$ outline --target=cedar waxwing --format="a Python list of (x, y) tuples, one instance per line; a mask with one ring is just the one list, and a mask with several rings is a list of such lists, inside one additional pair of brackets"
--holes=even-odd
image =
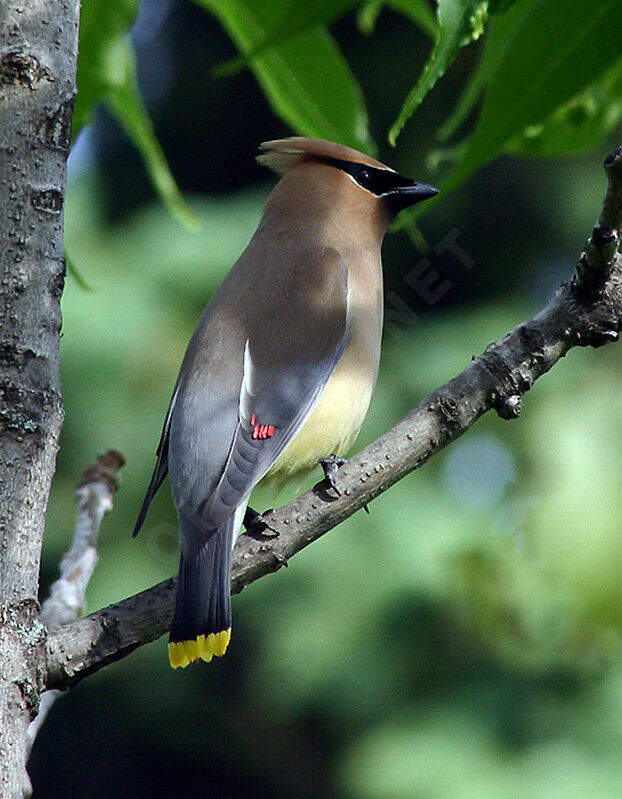
[(133, 535), (138, 533), (153, 497), (169, 471), (180, 526), (181, 552), (174, 618), (170, 634), (169, 659), (173, 668), (224, 654), (231, 636), (230, 574), (232, 549), (243, 522), (251, 490), (264, 477), (284, 480), (294, 473), (310, 469), (328, 457), (326, 472), (333, 487), (336, 465), (354, 442), (369, 406), (378, 373), (383, 317), (381, 246), (388, 223), (400, 210), (436, 194), (438, 190), (402, 176), (385, 165), (348, 147), (322, 140), (297, 137), (263, 143), (257, 161), (273, 169), (281, 178), (268, 198), (256, 233), (205, 309), (187, 349), (164, 424), (157, 462)]

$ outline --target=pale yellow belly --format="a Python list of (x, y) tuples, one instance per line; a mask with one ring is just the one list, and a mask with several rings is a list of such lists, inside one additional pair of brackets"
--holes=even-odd
[(337, 367), (320, 398), (318, 403), (303, 427), (277, 460), (266, 476), (269, 481), (282, 482), (299, 472), (309, 471), (315, 467), (321, 459), (331, 454), (344, 455), (351, 447), (359, 432), (370, 404), (376, 378), (376, 369), (365, 370), (365, 374), (348, 359), (344, 359)]
[(331, 454), (345, 455), (356, 439), (368, 410), (378, 373), (383, 314), (380, 251), (361, 252), (357, 250), (355, 274), (350, 268), (348, 296), (349, 343), (309, 418), (266, 475), (268, 481), (283, 482), (295, 474), (311, 470), (324, 458)]

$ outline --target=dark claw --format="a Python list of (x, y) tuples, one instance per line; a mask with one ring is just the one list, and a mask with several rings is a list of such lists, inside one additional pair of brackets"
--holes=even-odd
[(324, 472), (325, 480), (338, 496), (342, 495), (336, 484), (336, 478), (339, 467), (343, 465), (347, 462), (345, 459), (334, 454), (330, 454), (327, 458), (320, 460), (320, 464)]
[(254, 538), (263, 539), (277, 537), (279, 534), (277, 530), (271, 526), (266, 518), (266, 514), (272, 513), (272, 509), (266, 511), (262, 514), (247, 506), (243, 521), (247, 534)]

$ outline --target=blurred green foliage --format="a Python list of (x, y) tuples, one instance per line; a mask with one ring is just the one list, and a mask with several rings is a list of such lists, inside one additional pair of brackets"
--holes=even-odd
[[(593, 149), (620, 122), (622, 93), (619, 77), (622, 60), (617, 44), (622, 37), (622, 1), (610, 0), (582, 3), (571, 0), (510, 0), (502, 3), (485, 0), (438, 0), (436, 26), (430, 16), (427, 0), (403, 2), (387, 2), (388, 8), (405, 16), (428, 35), (435, 34), (435, 47), (387, 135), (393, 146), (404, 126), (457, 57), (460, 49), (478, 40), (490, 29), (484, 54), (440, 134), (443, 140), (454, 134), (483, 94), (481, 113), (465, 140), (431, 159), (455, 161), (455, 167), (441, 186), (446, 194), (503, 151), (551, 156)], [(370, 134), (362, 90), (326, 27), (358, 5), (361, 32), (370, 33), (383, 6), (382, 0), (326, 0), (320, 4), (287, 0), (265, 0), (260, 4), (234, 0), (194, 0), (219, 19), (242, 54), (214, 70), (221, 76), (248, 64), (277, 114), (297, 133), (336, 140), (373, 153), (376, 148)], [(98, 100), (104, 100), (119, 119), (142, 154), (156, 190), (181, 221), (192, 222), (170, 174), (138, 91), (132, 47), (124, 37), (138, 10), (137, 0), (85, 0), (82, 14), (81, 45), (78, 77), (79, 91), (73, 130), (79, 132)], [(430, 210), (429, 203), (404, 216), (402, 224)]]
[(488, 12), (488, 3), (480, 0), (469, 0), (458, 2), (454, 0), (439, 0), (437, 10), (438, 22), (435, 45), (431, 56), (425, 67), (419, 80), (409, 94), (398, 117), (389, 132), (389, 139), (394, 146), (398, 136), (405, 124), (450, 65), (455, 58), (460, 48), (480, 38), (484, 31)]
[[(486, 88), (480, 116), (456, 167), (445, 183), (445, 190), (453, 188), (501, 151), (508, 142), (532, 125), (543, 124), (557, 108), (564, 105), (621, 60), (617, 44), (622, 36), (622, 4), (617, 0), (605, 0), (592, 4), (573, 3), (568, 0), (549, 0), (535, 4), (527, 0), (528, 12), (513, 30), (504, 27), (506, 38), (502, 56), (493, 71), (487, 61)], [(521, 12), (521, 5), (515, 4), (511, 10), (514, 18)], [(598, 142), (591, 141), (592, 148)]]
[(101, 100), (117, 117), (143, 157), (147, 171), (157, 192), (170, 211), (183, 224), (190, 228), (195, 227), (195, 220), (185, 204), (170, 171), (164, 155), (155, 135), (138, 87), (134, 50), (127, 36), (138, 12), (139, 0), (84, 0), (81, 7), (78, 70), (78, 93), (74, 110), (72, 130), (74, 140), (85, 125), (91, 120), (94, 109)]
[[(36, 796), (332, 797), (338, 799), (616, 799), (622, 795), (622, 366), (617, 347), (572, 352), (525, 397), (523, 418), (513, 424), (488, 415), (462, 439), (371, 504), (371, 516), (360, 513), (292, 559), (289, 567), (250, 586), (234, 603), (234, 636), (226, 659), (179, 674), (168, 668), (163, 639), (93, 676), (56, 705), (34, 748), (32, 770)], [(452, 378), (483, 347), (537, 310), (573, 261), (596, 215), (604, 187), (601, 144), (620, 125), (619, 3), (570, 1), (441, 4), (436, 24), (423, 2), (324, 3), (302, 32), (284, 2), (255, 5), (255, 27), (246, 26), (248, 3), (207, 3), (241, 50), (277, 114), (297, 132), (329, 136), (370, 150), (364, 96), (381, 151), (378, 118), (391, 120), (398, 90), (412, 78), (406, 61), (438, 35), (444, 61), (426, 69), (448, 71), (417, 113), (425, 122), (414, 141), (407, 126), (399, 140), (402, 148), (387, 160), (406, 172), (437, 148), (433, 133), (443, 120), (448, 141), (462, 131), (450, 168), (465, 169), (455, 158), (479, 158), (478, 167), (502, 150), (524, 155), (568, 155), (577, 151), (593, 154), (582, 160), (502, 162), (437, 206), (426, 221), (432, 243), (459, 226), (462, 244), (476, 263), (470, 270), (437, 257), (441, 278), (449, 275), (454, 287), (446, 302), (430, 309), (411, 295), (402, 278), (417, 257), (397, 234), (386, 243), (387, 286), (415, 310), (387, 327), (379, 383), (359, 449), (397, 421), (425, 394)], [(128, 459), (113, 514), (103, 521), (99, 563), (88, 590), (89, 610), (121, 598), (169, 576), (177, 570), (177, 523), (166, 485), (149, 514), (145, 529), (135, 542), (129, 534), (150, 475), (161, 424), (184, 349), (204, 305), (243, 249), (259, 219), (268, 184), (217, 196), (205, 192), (185, 200), (198, 225), (195, 232), (182, 228), (165, 208), (151, 201), (113, 219), (105, 203), (116, 175), (128, 170), (110, 135), (107, 167), (78, 170), (68, 184), (65, 245), (90, 291), (69, 278), (63, 301), (62, 377), (67, 411), (44, 548), (44, 590), (71, 538), (74, 488), (80, 472), (101, 451), (116, 446)], [(125, 70), (130, 43), (124, 38), (137, 6), (84, 0), (78, 126), (117, 82), (135, 92), (135, 73)], [(398, 11), (401, 48), (374, 49)], [(358, 11), (357, 24), (372, 37), (363, 41), (346, 17), (327, 33), (336, 9)], [(454, 57), (469, 67), (470, 48), (459, 50), (484, 30), (472, 71), (449, 69)], [(253, 497), (257, 508), (283, 504), (296, 489)], [(192, 149), (192, 170), (217, 160), (213, 148)], [(131, 135), (123, 92), (107, 103)], [(445, 11), (470, 12), (450, 32)], [(218, 134), (226, 132), (231, 108), (218, 109)], [(115, 26), (97, 22), (96, 14), (118, 14)], [(211, 65), (233, 63), (215, 47)], [(541, 20), (530, 46), (529, 26)], [(552, 36), (563, 29), (567, 48)], [(273, 124), (264, 139), (284, 132)]]

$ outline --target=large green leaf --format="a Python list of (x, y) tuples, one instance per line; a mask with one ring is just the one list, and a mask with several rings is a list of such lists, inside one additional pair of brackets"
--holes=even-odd
[(558, 108), (543, 124), (530, 126), (505, 146), (503, 151), (515, 154), (543, 157), (577, 154), (592, 151), (603, 143), (622, 123), (622, 59), (601, 78), (601, 79), (567, 103)]
[[(367, 116), (361, 90), (333, 39), (326, 30), (316, 27), (280, 42), (252, 59), (250, 66), (275, 112), (299, 134), (332, 139), (369, 152), (376, 149), (367, 127)], [(257, 46), (269, 39), (278, 20), (282, 19), (289, 5), (288, 0), (272, 0), (260, 3), (249, 0), (194, 0), (200, 5), (215, 15), (220, 21), (243, 54), (248, 54)]]
[[(310, 3), (306, 0), (291, 0), (280, 16), (275, 13), (269, 22), (270, 31), (263, 40), (254, 45), (251, 49), (214, 67), (212, 71), (215, 76), (223, 76), (235, 73), (247, 65), (255, 58), (270, 48), (281, 44), (292, 37), (316, 27), (328, 27), (348, 12), (360, 4), (360, 0), (326, 0), (321, 3)], [(434, 39), (437, 27), (428, 0), (369, 0), (360, 5), (358, 20), (362, 31), (369, 34), (373, 29), (377, 17), (384, 4), (407, 17)]]
[(425, 97), (453, 61), (460, 48), (477, 39), (483, 33), (487, 18), (488, 0), (438, 0), (437, 16), (439, 25), (436, 42), (431, 56), (419, 80), (406, 99), (398, 117), (389, 132), (389, 142), (394, 145), (401, 130)]
[(172, 214), (188, 227), (194, 227), (197, 221), (186, 205), (170, 172), (165, 158), (153, 131), (150, 119), (142, 101), (137, 82), (134, 52), (126, 36), (138, 12), (138, 0), (82, 0), (77, 84), (78, 91), (73, 120), (73, 138), (88, 123), (97, 104), (103, 101), (120, 122), (143, 157), (148, 174), (157, 192)]
[(518, 29), (488, 87), (481, 114), (462, 161), (442, 186), (445, 191), (452, 189), (500, 152), (505, 145), (529, 126), (540, 124), (558, 108), (596, 80), (619, 59), (622, 36), (622, 0), (596, 0), (590, 3), (578, 3), (573, 0), (547, 0), (535, 4)]
[(249, 65), (250, 61), (270, 48), (281, 44), (291, 37), (319, 26), (328, 27), (334, 22), (358, 4), (359, 0), (329, 0), (331, 2), (311, 3), (306, 0), (292, 0), (280, 16), (275, 16), (270, 22), (271, 29), (264, 39), (256, 44), (245, 53), (239, 55), (213, 68), (212, 73), (217, 76), (232, 74)]

